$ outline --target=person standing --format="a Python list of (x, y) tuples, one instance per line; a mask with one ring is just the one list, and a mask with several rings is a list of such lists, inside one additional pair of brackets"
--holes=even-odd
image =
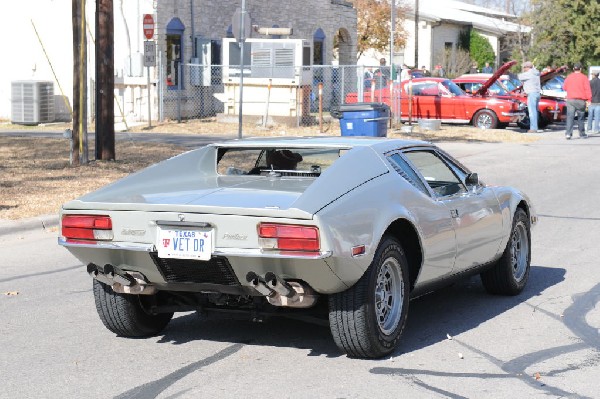
[(371, 89), (371, 86), (373, 81), (374, 75), (371, 67), (367, 67), (367, 69), (365, 70), (363, 79), (364, 83), (364, 88), (367, 89)]
[(387, 83), (390, 78), (390, 71), (386, 64), (386, 60), (385, 58), (381, 58), (380, 60), (380, 64), (379, 68), (375, 71), (375, 75), (376, 83), (378, 89), (387, 86)]
[(589, 135), (591, 131), (594, 135), (600, 133), (599, 127), (600, 123), (600, 85), (599, 72), (592, 72), (592, 78), (590, 84), (592, 96), (591, 103), (588, 108), (588, 124), (587, 129)]
[(411, 74), (410, 69), (406, 64), (403, 64), (402, 67), (400, 77), (400, 81), (404, 81), (410, 79)]
[(493, 68), (491, 67), (489, 62), (486, 62), (484, 68), (482, 70), (483, 73), (493, 73)]
[(590, 82), (585, 75), (581, 73), (581, 63), (575, 63), (573, 67), (574, 72), (567, 76), (562, 87), (566, 91), (567, 117), (565, 134), (567, 140), (571, 139), (573, 131), (575, 115), (578, 121), (578, 129), (580, 138), (587, 138), (584, 128), (584, 122), (585, 110), (587, 103), (591, 101), (592, 97)]
[(542, 132), (542, 130), (538, 130), (538, 109), (541, 95), (540, 72), (536, 69), (531, 61), (527, 61), (523, 63), (523, 72), (518, 75), (518, 79), (523, 82), (523, 89), (527, 96), (527, 102), (530, 125), (528, 133)]
[(475, 62), (473, 62), (471, 67), (469, 71), (470, 74), (474, 74), (479, 72), (478, 69), (478, 64)]

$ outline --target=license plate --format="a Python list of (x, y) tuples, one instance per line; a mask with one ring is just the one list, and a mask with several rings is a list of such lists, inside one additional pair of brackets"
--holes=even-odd
[(159, 228), (156, 246), (159, 258), (171, 258), (188, 259), (209, 260), (212, 254), (213, 234), (213, 230), (193, 230), (167, 229)]

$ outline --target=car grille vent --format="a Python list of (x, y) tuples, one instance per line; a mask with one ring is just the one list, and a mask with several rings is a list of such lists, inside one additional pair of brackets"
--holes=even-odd
[(205, 283), (232, 286), (240, 285), (239, 281), (235, 275), (227, 258), (219, 256), (213, 256), (210, 260), (205, 261), (186, 259), (170, 259), (160, 258), (156, 252), (151, 252), (150, 255), (166, 281), (170, 283)]
[[(275, 172), (278, 176), (291, 177), (289, 176), (296, 177), (319, 177), (321, 173), (317, 172), (293, 171), (277, 171)], [(271, 170), (267, 169), (262, 169), (260, 173), (263, 176), (269, 176)]]

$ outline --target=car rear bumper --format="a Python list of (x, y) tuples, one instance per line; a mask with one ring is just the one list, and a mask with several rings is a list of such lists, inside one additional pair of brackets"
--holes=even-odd
[(61, 238), (58, 242), (86, 265), (92, 264), (102, 268), (108, 265), (118, 272), (137, 272), (142, 274), (149, 284), (159, 290), (169, 291), (216, 292), (231, 294), (236, 293), (240, 295), (254, 292), (252, 285), (246, 280), (247, 273), (252, 272), (262, 277), (271, 271), (287, 280), (301, 280), (310, 285), (317, 293), (328, 294), (346, 290), (349, 285), (333, 272), (328, 263), (332, 256), (332, 252), (321, 252), (310, 255), (261, 251), (236, 250), (231, 248), (215, 249), (210, 260), (205, 261), (188, 259), (160, 258), (153, 244), (119, 243), (105, 243), (100, 245), (67, 243)]

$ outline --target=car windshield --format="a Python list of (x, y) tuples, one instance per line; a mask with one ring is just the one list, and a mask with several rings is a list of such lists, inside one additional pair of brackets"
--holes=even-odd
[(546, 90), (561, 90), (563, 89), (563, 85), (564, 79), (562, 76), (556, 76), (545, 83), (542, 88)]
[(521, 84), (521, 82), (517, 79), (513, 79), (507, 78), (509, 79), (503, 79), (502, 82), (508, 91), (512, 91), (518, 88)]
[(334, 149), (295, 148), (218, 148), (217, 173), (221, 175), (267, 175), (271, 172), (278, 171), (278, 175), (309, 177), (317, 177), (343, 154), (345, 150)]
[(449, 92), (457, 96), (459, 96), (466, 95), (464, 91), (456, 84), (450, 80), (443, 80), (442, 84)]
[(508, 93), (504, 86), (502, 85), (498, 82), (494, 82), (489, 88), (488, 91), (494, 94), (495, 95), (507, 95)]

